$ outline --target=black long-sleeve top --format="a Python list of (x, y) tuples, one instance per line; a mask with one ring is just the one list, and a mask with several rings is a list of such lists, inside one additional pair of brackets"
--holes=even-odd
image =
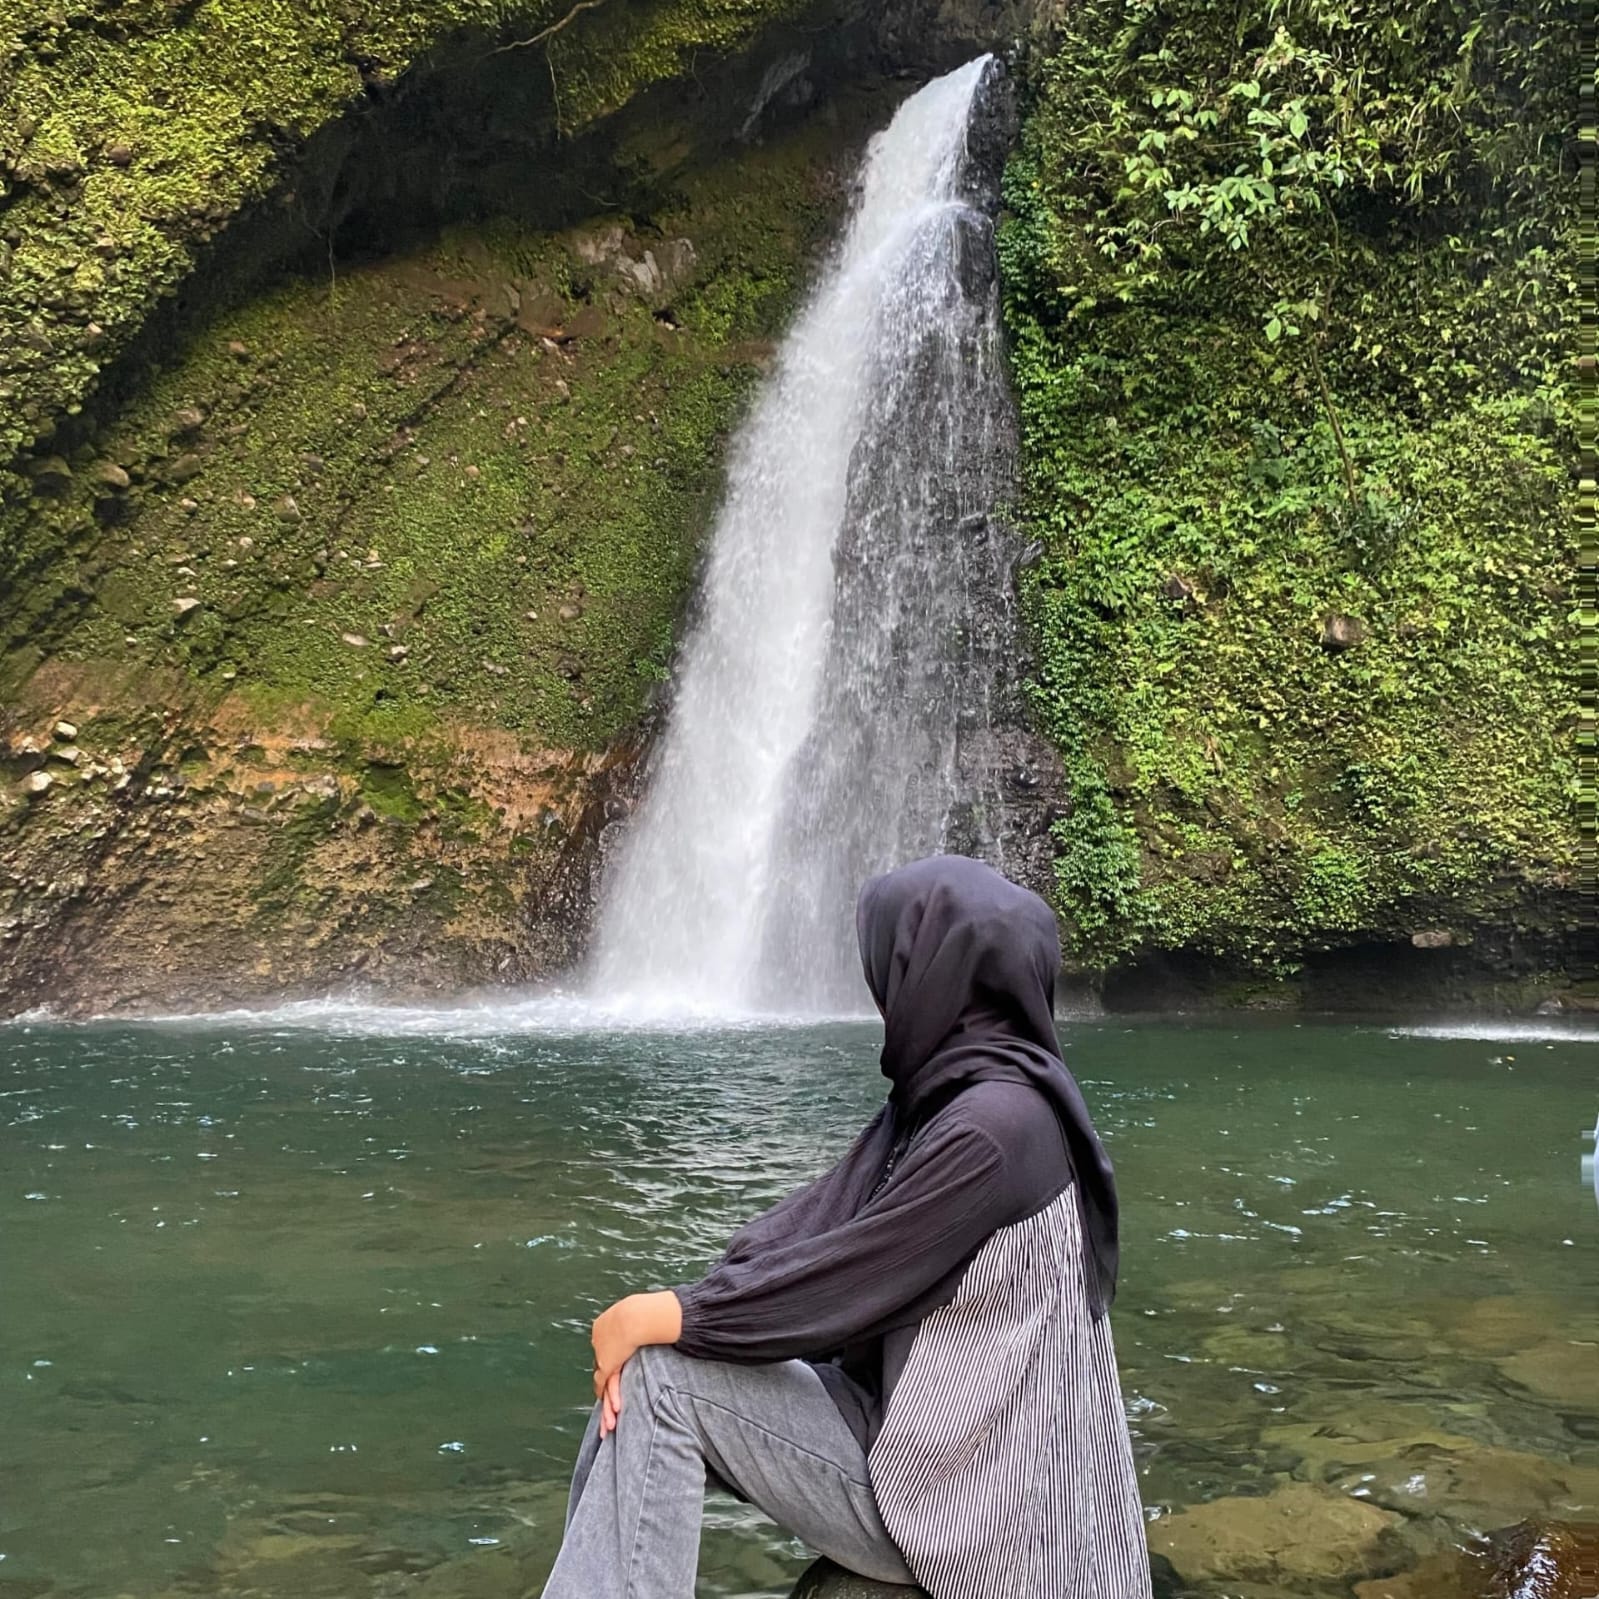
[(964, 1089), (924, 1120), (894, 1153), (886, 1183), (878, 1170), (873, 1193), (858, 1177), (860, 1147), (883, 1136), (880, 1117), (833, 1170), (780, 1202), (736, 1233), (721, 1261), (701, 1281), (675, 1289), (684, 1313), (678, 1349), (692, 1356), (738, 1362), (804, 1359), (814, 1364), (863, 1445), (871, 1445), (921, 1319), (951, 1299), (966, 1267), (994, 1231), (1042, 1211), (1071, 1184), (1072, 1170), (1060, 1124), (1049, 1103), (1028, 1084), (980, 1081)]

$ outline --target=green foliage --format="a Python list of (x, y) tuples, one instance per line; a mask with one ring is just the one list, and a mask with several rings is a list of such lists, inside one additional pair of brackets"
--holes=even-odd
[(806, 0), (656, 0), (652, 3), (593, 7), (584, 28), (564, 27), (548, 43), (556, 85), (558, 115), (565, 132), (579, 128), (620, 107), (648, 84), (692, 72), (698, 54), (728, 51), (749, 40), (760, 26), (801, 13)]
[(1536, 900), (1568, 883), (1574, 848), (1565, 724), (1575, 654), (1562, 600), (1571, 563), (1568, 471), (1573, 425), (1560, 367), (1575, 257), (1560, 134), (1572, 110), (1576, 7), (1531, 1), (1508, 9), (1255, 3), (1224, 13), (1197, 0), (1082, 0), (1032, 63), (1022, 146), (1010, 166), (1001, 247), (1024, 445), (1024, 517), (1045, 551), (1025, 585), (1042, 652), (1036, 702), (1064, 754), (1074, 812), (1060, 829), (1059, 891), (1083, 967), (1103, 967), (1150, 949), (1187, 948), (1275, 970), (1355, 936), (1402, 938), (1423, 919), (1459, 926), (1537, 918)]

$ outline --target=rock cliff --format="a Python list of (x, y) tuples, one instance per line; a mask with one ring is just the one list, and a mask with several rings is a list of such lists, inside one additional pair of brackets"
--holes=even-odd
[(366, 983), (392, 994), (534, 978), (564, 968), (582, 946), (598, 830), (626, 807), (718, 484), (722, 446), (842, 206), (864, 141), (913, 81), (1015, 24), (1015, 9), (967, 5), (614, 4), (347, 10), (342, 19), (282, 6), (92, 7), (14, 27), (8, 41), (0, 365), (3, 398), (0, 637), (0, 1004), (95, 1009), (192, 1006)]
[(366, 984), (391, 994), (533, 979), (564, 969), (582, 948), (601, 831), (630, 808), (689, 598), (727, 438), (840, 212), (865, 137), (918, 78), (1018, 38), (1024, 121), (1008, 170), (1000, 259), (1018, 407), (1032, 711), (1061, 758), (1052, 880), (1077, 978), (1118, 1005), (1194, 1000), (1594, 1004), (1591, 883), (1582, 881), (1572, 689), (1590, 580), (1576, 568), (1575, 399), (1564, 373), (1577, 300), (1572, 6), (1536, 0), (1524, 21), (1430, 13), (1414, 33), (1328, 13), (1291, 31), (1263, 0), (1223, 28), (1202, 0), (1170, 6), (1158, 48), (1108, 0), (1068, 7), (1015, 0), (351, 0), (327, 9), (263, 0), (83, 0), (46, 10), (0, 2), (0, 1009), (191, 1006)]

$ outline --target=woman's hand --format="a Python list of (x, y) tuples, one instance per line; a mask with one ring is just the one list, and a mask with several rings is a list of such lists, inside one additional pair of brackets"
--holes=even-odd
[(602, 1406), (600, 1433), (602, 1439), (615, 1429), (621, 1408), (621, 1372), (626, 1363), (644, 1345), (676, 1342), (682, 1331), (682, 1315), (680, 1303), (671, 1291), (629, 1295), (610, 1306), (592, 1324), (591, 1337), (594, 1353), (594, 1392)]

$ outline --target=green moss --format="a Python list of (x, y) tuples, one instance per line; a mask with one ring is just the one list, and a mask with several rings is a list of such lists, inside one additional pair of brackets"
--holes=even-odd
[(428, 810), (418, 797), (409, 774), (401, 767), (370, 767), (362, 773), (360, 785), (361, 797), (377, 814), (394, 821), (410, 825), (418, 823), (428, 814)]
[(260, 824), (273, 827), (264, 865), (252, 887), (252, 898), (258, 914), (270, 921), (292, 913), (306, 896), (305, 871), (318, 846), (324, 841), (338, 814), (337, 800), (301, 800), (286, 821)]
[(467, 790), (457, 787), (444, 787), (434, 795), (431, 806), (431, 814), (438, 825), (443, 838), (453, 841), (482, 841), (496, 837), (500, 830), (500, 819), (492, 808)]
[(431, 0), (420, 6), (380, 0), (353, 10), (269, 0), (205, 0), (199, 5), (97, 1), (45, 12), (20, 0), (0, 4), (0, 150), (10, 162), (5, 259), (0, 264), (0, 347), (9, 353), (0, 381), (0, 465), (82, 407), (107, 362), (124, 349), (158, 302), (188, 277), (208, 242), (241, 208), (264, 197), (285, 171), (284, 156), (361, 98), (365, 85), (389, 83), (435, 46), (471, 37), (532, 39), (560, 24), (534, 51), (546, 54), (559, 128), (571, 133), (621, 105), (652, 83), (691, 67), (697, 52), (720, 52), (744, 43), (761, 23), (792, 13), (794, 0), (648, 0), (573, 9), (568, 0)]
[[(1576, 644), (1570, 624), (1572, 414), (1561, 373), (1574, 242), (1556, 127), (1566, 93), (1548, 57), (1520, 45), (1569, 26), (1567, 12), (1544, 7), (1537, 30), (1482, 30), (1487, 89), (1458, 67), (1469, 20), (1441, 10), (1403, 35), (1311, 8), (1248, 8), (1234, 20), (1187, 0), (1159, 8), (1089, 0), (1032, 70), (1033, 99), (1010, 175), (1002, 251), (1023, 432), (1026, 524), (1044, 552), (1024, 584), (1040, 647), (1036, 703), (1065, 760), (1074, 811), (1059, 829), (1059, 891), (1081, 967), (1104, 968), (1152, 950), (1185, 950), (1271, 971), (1360, 938), (1405, 939), (1418, 927), (1515, 926), (1571, 885), (1576, 852), (1569, 719)], [(1225, 208), (1205, 231), (1194, 219), (1249, 163), (1225, 107), (1242, 99), (1304, 129), (1296, 174), (1282, 173), (1241, 242), (1228, 239)], [(1346, 175), (1297, 209), (1282, 200), (1337, 159)], [(1363, 166), (1361, 137), (1375, 128), (1390, 165)], [(1296, 73), (1329, 50), (1345, 75)], [(1510, 85), (1522, 106), (1514, 126), (1500, 113)]]
[[(92, 456), (124, 463), (129, 487), (110, 495), (75, 481), (28, 523), (26, 552), (35, 578), (10, 599), (5, 674), (19, 684), (43, 661), (179, 665), (194, 705), (238, 698), (264, 726), (313, 722), (359, 766), (372, 756), (426, 762), (448, 722), (510, 728), (530, 747), (601, 748), (635, 720), (670, 659), (674, 629), (718, 488), (722, 447), (834, 202), (823, 174), (838, 134), (815, 129), (712, 170), (689, 173), (636, 230), (609, 219), (558, 237), (506, 221), (457, 228), (391, 259), (278, 285), (193, 331), (188, 348), (89, 446)], [(648, 293), (630, 272), (648, 253), (664, 264)]]
[(579, 127), (621, 107), (649, 84), (690, 73), (700, 52), (726, 52), (745, 42), (761, 25), (803, 13), (806, 0), (695, 0), (692, 5), (659, 0), (654, 5), (599, 8), (585, 15), (583, 26), (564, 29), (549, 44), (557, 82), (558, 117), (564, 129)]
[(364, 708), (346, 705), (333, 715), (328, 722), (328, 733), (360, 753), (374, 749), (402, 750), (424, 744), (440, 730), (439, 719), (429, 707), (400, 699), (384, 698)]

